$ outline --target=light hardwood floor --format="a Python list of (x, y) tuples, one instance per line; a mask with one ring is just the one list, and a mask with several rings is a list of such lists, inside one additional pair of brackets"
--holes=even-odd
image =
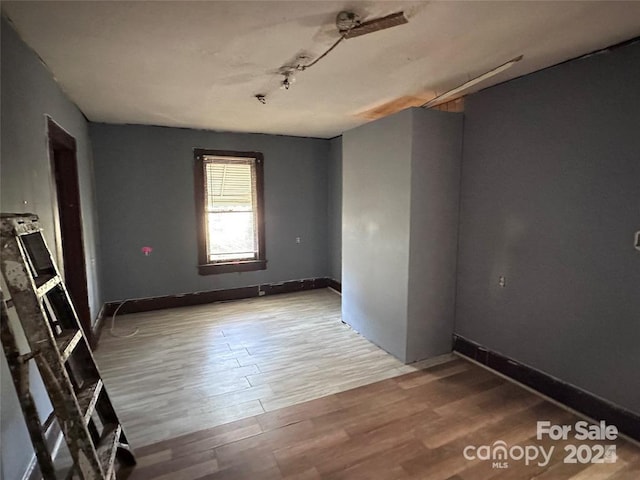
[(324, 289), (237, 301), (126, 315), (116, 318), (116, 333), (126, 333), (138, 327), (140, 333), (130, 338), (115, 338), (109, 335), (110, 320), (105, 327), (96, 357), (110, 395), (124, 425), (131, 444), (136, 448), (163, 440), (260, 414), (414, 371), (427, 364), (406, 365), (372, 344), (341, 322), (340, 296), (329, 289)]
[[(536, 421), (546, 420), (559, 425), (573, 425), (579, 418), (518, 386), (463, 359), (455, 359), (449, 362), (411, 373), (169, 440), (137, 449), (138, 463), (128, 480), (280, 480), (284, 479), (409, 480), (637, 480), (640, 476), (640, 449), (624, 440), (601, 442), (536, 440)], [(509, 446), (543, 446), (547, 451), (554, 447), (548, 463), (534, 461), (527, 466), (523, 460), (508, 460), (508, 468), (492, 468), (492, 462), (464, 459), (463, 452), (466, 446), (492, 445), (501, 439)], [(569, 442), (578, 445), (615, 444), (617, 452), (615, 462), (598, 464), (564, 463), (565, 447)]]

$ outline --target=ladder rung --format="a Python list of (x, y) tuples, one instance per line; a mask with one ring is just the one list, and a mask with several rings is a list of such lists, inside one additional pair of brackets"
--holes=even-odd
[(78, 343), (82, 337), (82, 332), (79, 330), (72, 330), (70, 331), (64, 331), (61, 336), (57, 337), (56, 340), (62, 359), (62, 361), (66, 361), (69, 357)]
[(46, 433), (49, 429), (53, 423), (56, 417), (55, 410), (54, 409), (49, 415), (45, 421), (42, 425), (42, 429), (43, 433)]
[(102, 467), (105, 479), (110, 479), (113, 473), (118, 442), (122, 429), (120, 424), (112, 425), (106, 425), (101, 439), (97, 448), (98, 458)]
[(38, 297), (41, 298), (44, 296), (56, 286), (61, 283), (61, 277), (56, 275), (56, 276), (47, 281), (36, 290)]
[(102, 380), (98, 378), (98, 380), (81, 389), (77, 394), (77, 397), (80, 408), (84, 418), (85, 423), (88, 423), (95, 408), (95, 406), (103, 386)]
[(17, 236), (26, 235), (39, 232), (42, 230), (36, 222), (38, 218), (34, 216), (29, 218), (25, 217), (22, 219), (14, 222), (14, 231)]

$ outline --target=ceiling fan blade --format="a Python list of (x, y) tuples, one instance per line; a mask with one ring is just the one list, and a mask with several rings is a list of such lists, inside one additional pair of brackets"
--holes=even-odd
[(408, 23), (409, 22), (402, 11), (391, 14), (387, 16), (371, 20), (360, 24), (345, 33), (345, 38), (348, 39), (375, 32), (396, 26)]

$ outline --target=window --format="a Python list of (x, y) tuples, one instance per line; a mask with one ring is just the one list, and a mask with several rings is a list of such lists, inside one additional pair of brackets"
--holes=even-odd
[(195, 185), (198, 228), (199, 273), (203, 275), (207, 274), (262, 270), (266, 268), (263, 203), (263, 155), (258, 152), (238, 152), (195, 149)]

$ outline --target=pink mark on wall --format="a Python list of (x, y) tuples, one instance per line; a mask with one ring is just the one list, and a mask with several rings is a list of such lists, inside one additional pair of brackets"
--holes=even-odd
[(146, 256), (148, 256), (152, 253), (153, 249), (152, 247), (148, 246), (143, 246), (141, 249), (142, 253)]

